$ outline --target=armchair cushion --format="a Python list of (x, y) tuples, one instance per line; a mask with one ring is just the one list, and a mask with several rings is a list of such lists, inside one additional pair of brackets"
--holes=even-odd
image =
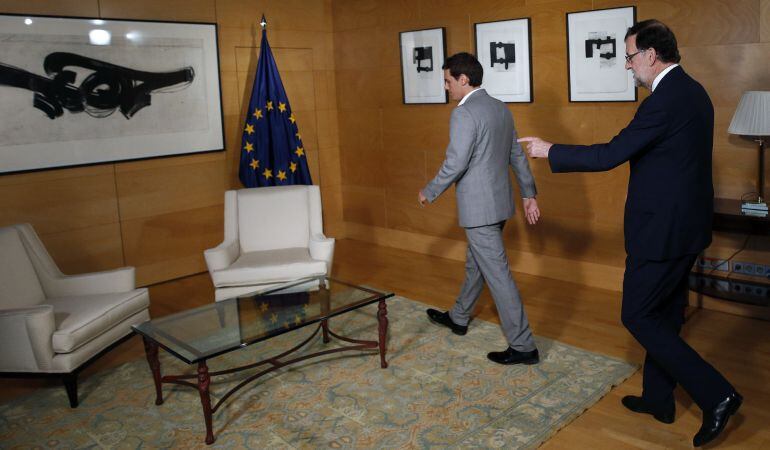
[(0, 228), (0, 305), (4, 308), (20, 308), (34, 306), (44, 302), (45, 296), (33, 264), (28, 255), (17, 230), (12, 227)]
[(120, 323), (131, 316), (148, 308), (149, 304), (148, 290), (143, 288), (123, 293), (117, 293), (70, 297), (49, 298), (46, 302), (53, 306), (56, 329), (52, 337), (53, 350), (57, 353), (70, 353), (113, 327), (116, 323)]
[[(212, 272), (212, 281), (217, 288), (222, 287), (264, 284), (289, 281), (307, 277), (324, 275), (327, 271), (325, 260), (315, 260), (311, 258), (308, 248), (302, 247), (249, 252), (241, 254), (235, 262), (226, 270)], [(253, 280), (259, 280), (258, 283)]]

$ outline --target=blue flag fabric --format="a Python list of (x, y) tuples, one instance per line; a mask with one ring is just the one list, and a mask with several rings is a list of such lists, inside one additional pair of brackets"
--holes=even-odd
[(312, 184), (306, 156), (295, 116), (292, 112), (267, 39), (266, 32), (263, 28), (257, 70), (242, 135), (242, 145), (240, 155), (239, 177), (244, 187), (257, 187), (298, 184), (307, 185)]

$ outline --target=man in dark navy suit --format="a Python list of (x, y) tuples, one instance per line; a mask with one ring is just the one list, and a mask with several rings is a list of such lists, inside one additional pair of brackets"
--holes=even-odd
[(694, 446), (702, 446), (717, 437), (741, 404), (742, 398), (730, 383), (679, 336), (688, 299), (688, 275), (698, 254), (710, 244), (713, 209), (712, 154), (714, 115), (712, 104), (704, 88), (678, 65), (680, 58), (675, 37), (667, 26), (656, 20), (646, 20), (633, 26), (626, 34), (626, 69), (631, 70), (636, 84), (651, 90), (651, 95), (642, 102), (630, 124), (608, 143), (587, 146), (552, 144), (536, 137), (521, 138), (533, 158), (548, 158), (552, 172), (575, 172), (606, 171), (630, 160), (630, 173), (625, 212), (625, 244), (627, 253), (621, 317), (624, 325), (646, 350), (642, 396), (625, 396), (621, 403), (634, 412), (651, 414), (662, 423), (673, 423), (675, 415), (673, 390), (678, 383), (684, 388), (703, 411), (703, 424), (693, 440)]

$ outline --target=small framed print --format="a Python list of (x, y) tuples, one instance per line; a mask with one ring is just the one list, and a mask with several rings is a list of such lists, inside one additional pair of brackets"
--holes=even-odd
[(445, 28), (434, 28), (430, 29), (401, 32), (399, 37), (401, 56), (403, 99), (404, 104), (418, 104), (447, 103), (447, 96), (444, 85), (442, 66), (446, 57)]
[(531, 45), (531, 24), (529, 18), (508, 20), (475, 24), (476, 55), (484, 70), (482, 86), (490, 96), (507, 103), (533, 102), (532, 58)]
[(637, 91), (631, 71), (625, 69), (625, 58), (626, 50), (624, 38), (627, 30), (636, 23), (636, 7), (626, 7), (567, 13), (567, 32), (569, 101), (574, 102), (594, 102), (598, 101), (619, 102), (637, 100)]

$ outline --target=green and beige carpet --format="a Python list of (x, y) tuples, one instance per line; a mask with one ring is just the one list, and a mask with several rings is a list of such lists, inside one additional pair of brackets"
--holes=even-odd
[[(424, 312), (426, 305), (397, 296), (388, 301), (389, 332), (388, 353), (389, 369), (380, 369), (378, 354), (343, 353), (312, 360), (271, 373), (234, 394), (213, 417), (216, 448), (390, 448), (535, 448), (637, 370), (632, 364), (542, 338), (537, 339), (542, 363), (531, 366), (500, 366), (486, 360), (486, 352), (506, 348), (498, 324), (475, 320), (466, 336), (456, 336), (447, 329), (429, 323)], [(182, 386), (164, 385), (165, 404), (156, 407), (152, 378), (144, 358), (88, 378), (80, 384), (81, 404), (77, 409), (69, 409), (64, 388), (45, 389), (0, 406), (0, 448), (202, 448), (205, 430), (198, 391)], [(308, 328), (211, 360), (210, 370), (226, 368), (282, 352), (312, 331)], [(351, 337), (376, 340), (376, 304), (331, 320), (332, 330)], [(194, 370), (161, 350), (161, 365), (164, 375)], [(224, 382), (212, 384), (213, 397), (246, 375), (236, 374)], [(324, 346), (319, 337), (311, 347)]]

